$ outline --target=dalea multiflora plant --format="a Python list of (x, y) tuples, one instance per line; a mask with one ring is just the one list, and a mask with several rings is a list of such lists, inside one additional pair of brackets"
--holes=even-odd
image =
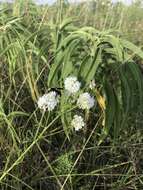
[[(76, 132), (77, 131), (81, 129), (86, 125), (84, 121), (85, 119), (82, 115), (84, 116), (84, 112), (81, 112), (83, 113), (73, 115), (73, 119), (72, 116), (72, 112), (74, 113), (78, 113), (79, 111), (79, 109), (88, 113), (91, 108), (94, 107), (95, 103), (95, 99), (87, 92), (82, 92), (81, 87), (81, 82), (78, 81), (77, 77), (73, 76), (70, 76), (66, 78), (64, 82), (63, 92), (62, 93), (64, 97), (64, 99), (58, 95), (56, 91), (52, 91), (46, 94), (39, 98), (38, 103), (38, 107), (45, 112), (48, 111), (52, 111), (58, 106), (58, 102), (62, 107), (62, 103), (66, 102), (66, 109), (65, 114), (63, 109), (63, 115), (65, 115), (67, 111), (68, 112), (68, 116), (71, 122), (70, 124), (69, 121), (68, 119), (67, 121), (67, 126), (70, 125), (71, 129), (74, 128)], [(68, 136), (68, 132), (66, 128), (65, 131)], [(63, 125), (65, 125), (65, 119), (63, 122)], [(62, 111), (62, 109), (64, 108), (60, 107)], [(69, 111), (68, 110), (68, 109), (72, 109)], [(73, 108), (73, 112), (72, 110)]]
[(80, 28), (75, 27), (71, 21), (67, 20), (60, 25), (58, 31), (56, 26), (55, 34), (52, 32), (51, 37), (53, 45), (52, 50), (54, 57), (54, 62), (52, 63), (48, 73), (48, 82), (47, 84), (48, 88), (53, 90), (39, 98), (38, 103), (39, 108), (52, 112), (59, 113), (65, 133), (68, 137), (73, 128), (77, 131), (86, 127), (88, 131), (88, 125), (94, 126), (97, 120), (100, 118), (101, 130), (101, 137), (105, 137), (109, 134), (114, 137), (118, 137), (120, 131), (129, 125), (130, 121), (134, 122), (136, 118), (142, 116), (143, 104), (143, 79), (140, 67), (136, 62), (137, 59), (143, 59), (143, 52), (133, 44), (119, 37), (111, 31), (105, 31), (101, 32), (91, 27), (86, 27)]

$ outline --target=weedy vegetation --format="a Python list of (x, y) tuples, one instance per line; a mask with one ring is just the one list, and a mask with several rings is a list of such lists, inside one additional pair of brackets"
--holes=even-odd
[(142, 71), (143, 55), (142, 46), (143, 42), (142, 29), (143, 20), (142, 11), (142, 2), (138, 0), (128, 6), (122, 3), (114, 4), (110, 1), (99, 0), (75, 4), (70, 4), (66, 1), (59, 0), (52, 6), (45, 5), (39, 6), (30, 1), (16, 0), (12, 3), (0, 3), (0, 190), (43, 190), (47, 189), (56, 190), (143, 190), (143, 167), (142, 163), (143, 143), (142, 127), (143, 109), (143, 75)]

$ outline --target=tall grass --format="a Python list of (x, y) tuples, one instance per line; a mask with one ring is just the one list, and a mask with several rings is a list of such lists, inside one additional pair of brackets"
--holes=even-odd
[[(24, 189), (39, 190), (47, 189), (58, 190), (73, 190), (116, 189), (120, 190), (127, 189), (142, 189), (143, 185), (142, 176), (142, 138), (143, 81), (142, 72), (140, 64), (143, 58), (143, 54), (142, 50), (131, 42), (125, 39), (125, 35), (121, 33), (124, 25), (127, 21), (123, 20), (127, 10), (141, 10), (141, 7), (134, 4), (130, 8), (122, 5), (123, 4), (106, 6), (100, 0), (96, 11), (92, 9), (91, 17), (88, 15), (90, 11), (90, 6), (83, 4), (77, 6), (68, 4), (63, 1), (58, 1), (56, 5), (51, 7), (46, 6), (40, 7), (28, 1), (15, 1), (15, 3), (10, 5), (6, 4), (2, 5), (0, 12), (0, 148), (0, 188), (3, 190), (13, 189), (20, 190)], [(64, 80), (71, 75), (77, 76), (78, 80), (82, 83), (82, 91), (89, 91), (96, 99), (96, 104), (95, 108), (88, 112), (81, 111), (77, 107), (68, 97), (64, 89)], [(38, 97), (52, 89), (58, 91), (60, 98), (59, 106), (52, 112), (43, 112), (38, 108), (37, 103)], [(72, 129), (70, 123), (74, 113), (80, 113), (85, 118), (86, 126), (83, 130), (76, 132)], [(127, 39), (135, 42), (141, 44), (128, 33)], [(89, 90), (91, 80), (95, 80), (96, 86)], [(110, 11), (117, 16), (113, 19)], [(120, 20), (116, 20), (118, 15)], [(117, 9), (122, 10), (118, 12)]]

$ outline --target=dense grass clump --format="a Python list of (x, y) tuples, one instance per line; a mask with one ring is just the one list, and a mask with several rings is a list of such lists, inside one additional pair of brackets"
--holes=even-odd
[[(63, 1), (58, 1), (54, 6), (38, 6), (29, 1), (15, 1), (14, 4), (1, 4), (0, 15), (0, 190), (7, 190), (11, 189), (22, 190), (43, 190), (47, 189), (54, 190), (102, 190), (106, 189), (112, 190), (116, 189), (121, 190), (137, 189), (141, 190), (143, 187), (142, 142), (143, 144), (142, 129), (143, 105), (143, 80), (142, 69), (143, 51), (138, 45), (142, 43), (142, 37), (135, 38), (128, 32), (131, 28), (125, 25), (130, 17), (131, 10), (143, 10), (139, 1), (130, 6), (126, 6), (123, 4), (112, 4), (109, 0), (107, 4), (103, 1), (81, 4), (71, 5)], [(130, 13), (125, 21), (124, 16), (126, 9)], [(110, 14), (111, 8), (116, 17), (113, 19)], [(138, 15), (133, 18), (139, 22), (138, 18), (143, 18)], [(133, 11), (133, 15), (138, 14)], [(105, 18), (105, 11), (107, 14)]]

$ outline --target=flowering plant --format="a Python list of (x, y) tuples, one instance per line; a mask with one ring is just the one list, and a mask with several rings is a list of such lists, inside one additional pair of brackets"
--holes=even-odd
[[(85, 120), (84, 116), (85, 118), (84, 110), (87, 110), (89, 113), (89, 111), (95, 104), (95, 100), (93, 96), (92, 96), (87, 92), (82, 93), (81, 88), (82, 84), (78, 81), (77, 77), (73, 76), (69, 76), (65, 79), (64, 84), (64, 86), (61, 98), (56, 95), (58, 94), (54, 91), (48, 92), (50, 93), (44, 94), (41, 98), (40, 96), (37, 103), (39, 108), (44, 111), (53, 111), (59, 103), (62, 107), (62, 100), (64, 96), (64, 105), (65, 103), (68, 105), (72, 107), (76, 107), (70, 113), (70, 121), (67, 122), (67, 125), (69, 126), (65, 126), (65, 119), (67, 112), (66, 113), (67, 106), (66, 109), (62, 111), (66, 112), (63, 114), (64, 116), (62, 119), (64, 127), (65, 127), (66, 134), (68, 135), (68, 130), (66, 129), (70, 127), (71, 130), (72, 128), (76, 131), (78, 131), (84, 127), (86, 126)], [(75, 113), (80, 109), (80, 115)]]

